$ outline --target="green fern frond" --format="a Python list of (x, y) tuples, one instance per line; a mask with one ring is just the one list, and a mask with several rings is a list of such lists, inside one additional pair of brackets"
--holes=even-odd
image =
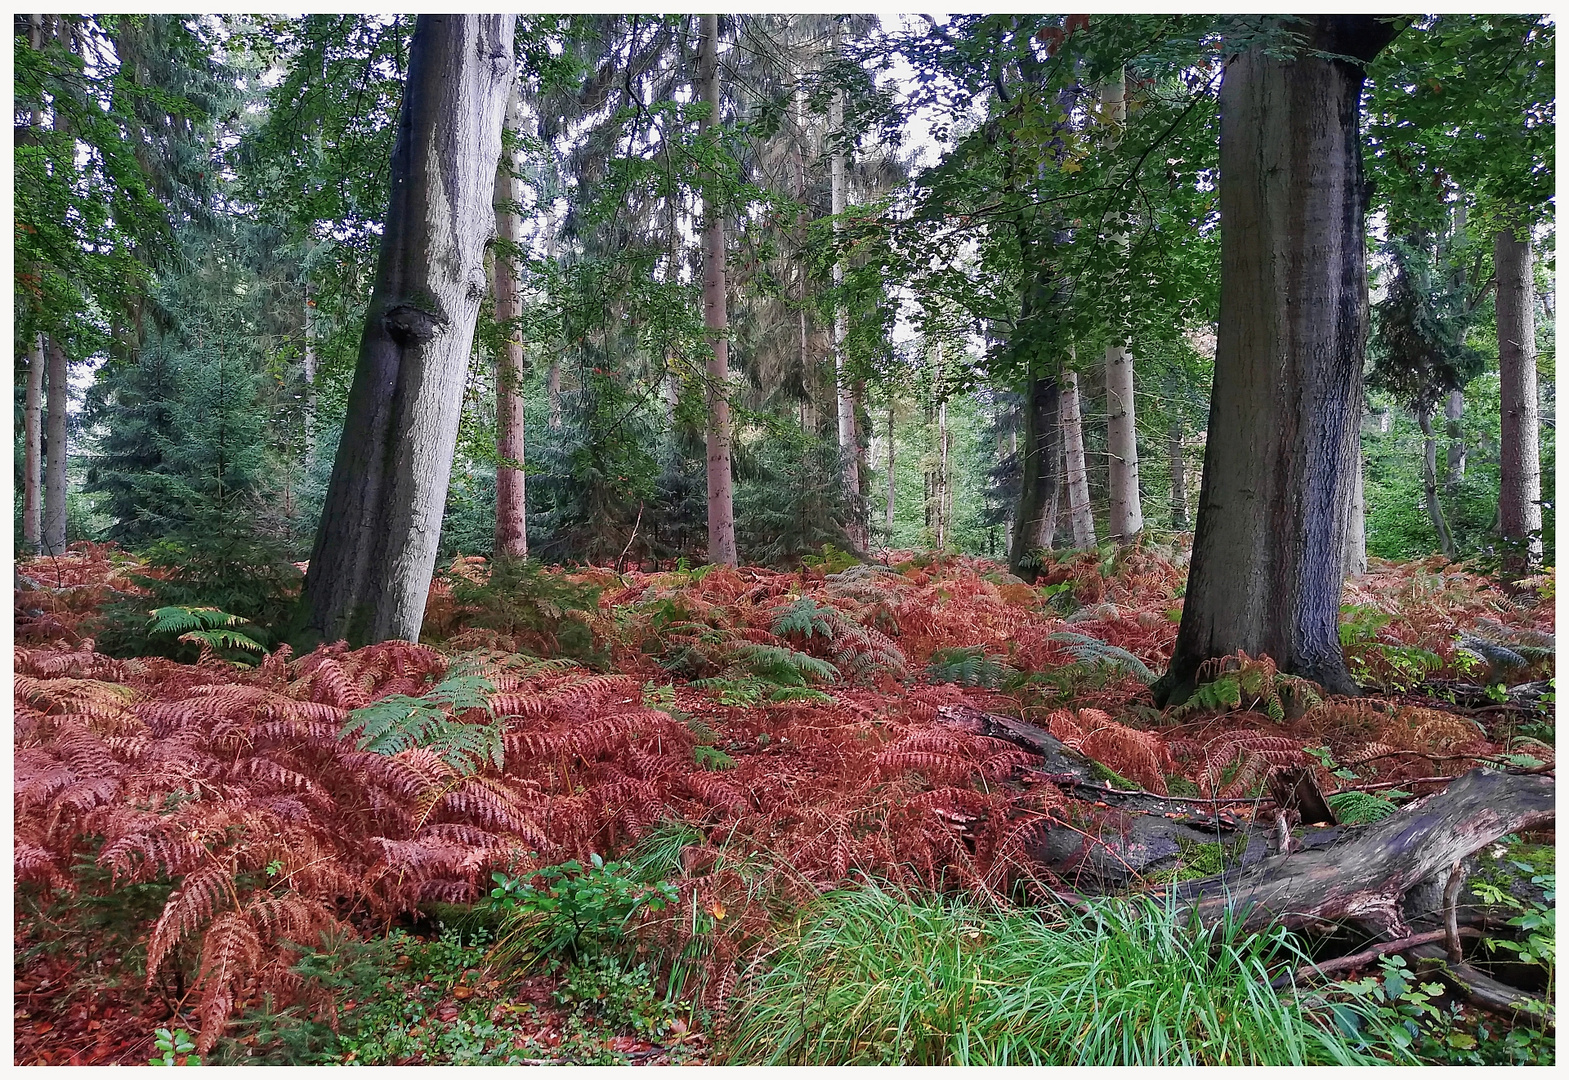
[(1328, 796), (1327, 801), (1340, 823), (1347, 825), (1365, 824), (1382, 820), (1398, 810), (1397, 805), (1389, 799), (1375, 794), (1359, 791), (1348, 791)]
[(812, 598), (803, 596), (796, 600), (776, 615), (771, 628), (773, 635), (781, 637), (798, 635), (804, 637), (819, 635), (831, 639), (833, 635), (833, 618), (837, 611), (817, 604)]
[(933, 683), (952, 683), (965, 686), (980, 686), (995, 688), (1013, 669), (1008, 665), (986, 656), (981, 646), (938, 649), (933, 653), (928, 666), (928, 678)]
[(1211, 682), (1200, 685), (1186, 702), (1169, 710), (1172, 719), (1178, 719), (1195, 713), (1214, 710), (1227, 711), (1240, 708), (1242, 701), (1242, 689), (1236, 673), (1229, 673)]
[(215, 649), (230, 649), (261, 654), (266, 652), (265, 646), (242, 633), (238, 631), (225, 629), (195, 630), (180, 635), (177, 640), (199, 645), (204, 643)]
[(723, 751), (710, 746), (698, 745), (693, 748), (695, 763), (704, 770), (717, 772), (733, 769), (736, 763), (733, 757)]
[(1068, 652), (1086, 663), (1100, 662), (1128, 671), (1147, 684), (1153, 683), (1157, 677), (1149, 667), (1135, 655), (1119, 647), (1114, 646), (1088, 635), (1069, 631), (1063, 631), (1049, 635), (1048, 640), (1063, 642)]
[(732, 653), (734, 659), (760, 678), (786, 686), (805, 685), (807, 681), (833, 682), (838, 679), (839, 671), (833, 664), (789, 648), (751, 643), (736, 646)]

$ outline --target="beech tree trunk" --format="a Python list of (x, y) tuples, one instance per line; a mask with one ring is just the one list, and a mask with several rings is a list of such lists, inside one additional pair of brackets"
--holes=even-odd
[(485, 248), (494, 233), (493, 189), (507, 102), (513, 79), (513, 15), (420, 15), (410, 48), (408, 74), (391, 163), (391, 195), (373, 289), (343, 430), (304, 587), (308, 637), (358, 645), (389, 639), (418, 640), (435, 559), (476, 319), (486, 287)]
[[(524, 402), (521, 390), (524, 373), (524, 352), (518, 320), (522, 314), (521, 293), (516, 263), (523, 234), (518, 209), (518, 185), (509, 155), (503, 150), (496, 169), (494, 201), (498, 243), (494, 256), (493, 285), (496, 321), (502, 327), (502, 348), (497, 357), (497, 485), (494, 554), (525, 559), (528, 553), (526, 533), (525, 428)], [(514, 82), (507, 108), (507, 124), (516, 131), (522, 123), (522, 104)]]
[(895, 409), (891, 396), (888, 414), (887, 477), (887, 498), (885, 510), (885, 521), (888, 538), (887, 543), (892, 547), (895, 524), (896, 490), (895, 455)]
[(42, 549), (45, 554), (57, 555), (65, 551), (67, 516), (66, 508), (67, 478), (67, 407), (69, 398), (68, 359), (64, 350), (51, 336), (47, 341), (48, 364), (47, 417), (44, 475), (44, 496), (42, 522)]
[(42, 334), (35, 334), (30, 344), (24, 413), (24, 490), (22, 520), (24, 549), (31, 554), (40, 550), (42, 534), (41, 529), (42, 518), (41, 507), (43, 394), (45, 357)]
[(1423, 469), (1424, 494), (1425, 504), (1434, 527), (1442, 553), (1452, 559), (1456, 555), (1455, 545), (1438, 497), (1439, 488), (1436, 461), (1437, 442), (1432, 423), (1432, 414), (1424, 410), (1418, 416), (1419, 427), (1424, 436)]
[(1501, 392), (1500, 524), (1503, 537), (1518, 547), (1506, 557), (1506, 565), (1514, 573), (1529, 573), (1542, 559), (1538, 397), (1532, 273), (1532, 246), (1528, 229), (1523, 226), (1516, 230), (1501, 230), (1495, 235), (1494, 254), (1497, 284), (1496, 307)]
[[(852, 511), (851, 539), (861, 546), (865, 546), (859, 535), (859, 458), (855, 418), (855, 397), (846, 365), (844, 345), (847, 334), (847, 315), (841, 299), (835, 299), (833, 331), (837, 402), (837, 430), (844, 471), (844, 486)], [(836, 241), (843, 230), (837, 219), (845, 211), (847, 200), (846, 161), (840, 145), (844, 120), (844, 97), (842, 91), (836, 91), (830, 103), (829, 135), (836, 143), (830, 157), (830, 179), (831, 213), (836, 218), (833, 230)], [(836, 257), (832, 270), (832, 282), (835, 290), (842, 288), (844, 277), (843, 261)], [(840, 43), (840, 32), (836, 22), (833, 32), (833, 49), (837, 56)]]
[(1047, 542), (1044, 533), (1050, 527), (1049, 510), (1051, 495), (1058, 482), (1058, 463), (1061, 459), (1058, 384), (1056, 378), (1035, 373), (1027, 384), (1022, 447), (1022, 477), (1019, 507), (1015, 520), (1009, 559), (1011, 573), (1031, 581), (1037, 575), (1031, 556)]
[[(1135, 413), (1135, 394), (1133, 357), (1124, 338), (1106, 347), (1105, 355), (1108, 444), (1108, 481), (1110, 500), (1108, 531), (1111, 538), (1120, 544), (1130, 543), (1143, 528), (1142, 507), (1139, 489)], [(1121, 125), (1126, 119), (1125, 74), (1119, 69), (1114, 78), (1102, 87), (1100, 96), (1106, 119), (1113, 125), (1109, 146), (1116, 146)], [(1109, 238), (1112, 247), (1126, 258), (1127, 236), (1119, 230)], [(1119, 299), (1119, 314), (1132, 300), (1123, 294)]]
[(1172, 381), (1172, 414), (1168, 429), (1168, 449), (1171, 483), (1171, 527), (1175, 530), (1186, 530), (1190, 525), (1187, 502), (1186, 462), (1184, 440), (1185, 434), (1175, 375)]
[[(1194, 547), (1181, 625), (1170, 668), (1153, 690), (1161, 706), (1188, 698), (1204, 660), (1241, 651), (1272, 656), (1280, 670), (1315, 680), (1331, 693), (1356, 695), (1337, 636), (1347, 533), (1353, 491), (1368, 311), (1359, 104), (1365, 65), (1392, 37), (1392, 26), (1369, 15), (1310, 16), (1301, 52), (1289, 60), (1251, 48), (1229, 61), (1221, 88), (1220, 198), (1222, 233), (1221, 305), (1212, 402)], [(1330, 60), (1323, 52), (1356, 58)]]
[[(721, 209), (712, 193), (704, 192), (703, 279), (704, 320), (713, 352), (708, 362), (707, 488), (708, 556), (711, 563), (734, 566), (738, 563), (734, 530), (732, 477), (731, 473), (726, 280), (726, 260)], [(720, 107), (720, 89), (717, 62), (717, 14), (700, 15), (699, 81), (701, 97), (711, 108), (699, 127), (705, 132), (718, 124)]]
[(1466, 464), (1466, 449), (1462, 424), (1464, 405), (1464, 394), (1462, 390), (1452, 390), (1448, 396), (1445, 408), (1445, 433), (1447, 438), (1445, 480), (1446, 488), (1454, 489), (1465, 476)]
[(1088, 485), (1077, 377), (1076, 372), (1068, 371), (1061, 376), (1062, 392), (1062, 433), (1069, 504), (1070, 527), (1075, 548), (1087, 548), (1095, 545), (1096, 538)]

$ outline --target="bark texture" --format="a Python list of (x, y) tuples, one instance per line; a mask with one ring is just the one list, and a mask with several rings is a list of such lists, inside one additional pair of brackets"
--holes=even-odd
[(1031, 555), (1044, 545), (1044, 532), (1050, 526), (1049, 513), (1051, 495), (1058, 482), (1058, 463), (1061, 457), (1058, 420), (1059, 394), (1057, 380), (1052, 376), (1036, 374), (1028, 383), (1021, 454), (1022, 477), (1019, 509), (1015, 521), (1009, 558), (1011, 572), (1032, 581), (1036, 573)]
[[(502, 347), (497, 357), (497, 485), (494, 548), (496, 556), (527, 557), (524, 404), (521, 391), (524, 374), (524, 352), (518, 320), (522, 313), (521, 292), (516, 262), (523, 233), (518, 210), (518, 183), (513, 174), (514, 164), (503, 150), (496, 171), (495, 211), (498, 243), (494, 259), (493, 286), (496, 319), (502, 330)], [(522, 123), (521, 101), (514, 83), (507, 109), (507, 124), (516, 131)]]
[(1352, 60), (1328, 60), (1320, 52), (1370, 60), (1393, 35), (1389, 25), (1367, 15), (1309, 17), (1303, 51), (1287, 60), (1251, 48), (1228, 63), (1221, 90), (1221, 308), (1212, 402), (1192, 562), (1179, 636), (1168, 672), (1153, 688), (1162, 705), (1187, 699), (1204, 660), (1241, 651), (1272, 656), (1281, 670), (1317, 681), (1331, 693), (1356, 694), (1337, 638), (1347, 530), (1354, 483), (1368, 309), (1365, 258), (1365, 199), (1358, 120), (1364, 69)]
[(35, 335), (30, 344), (24, 407), (24, 487), (22, 520), (24, 549), (30, 553), (40, 551), (42, 515), (41, 511), (43, 394), (45, 359), (42, 335)]
[(494, 232), (493, 190), (506, 106), (513, 77), (513, 15), (420, 15), (411, 45), (407, 80), (392, 159), (390, 204), (345, 423), (306, 579), (307, 636), (319, 640), (346, 639), (356, 645), (389, 639), (418, 640), (435, 559), (476, 318), (486, 288), (485, 249)]
[[(833, 342), (837, 395), (837, 432), (844, 472), (844, 487), (853, 512), (849, 537), (864, 549), (865, 544), (860, 534), (858, 505), (860, 490), (855, 398), (846, 364), (844, 345), (847, 334), (847, 314), (841, 301), (836, 301), (833, 326)], [(847, 200), (846, 160), (837, 142), (841, 139), (844, 120), (844, 95), (842, 90), (836, 92), (830, 103), (829, 129), (836, 146), (830, 156), (830, 187), (831, 213), (835, 216), (834, 233), (837, 240), (842, 228), (837, 219), (845, 211)], [(843, 287), (843, 261), (836, 259), (832, 268), (832, 282), (836, 291)], [(836, 21), (833, 33), (833, 50), (837, 54), (840, 43), (840, 31)]]
[(1089, 493), (1077, 374), (1068, 370), (1061, 376), (1062, 392), (1062, 433), (1067, 484), (1070, 525), (1074, 547), (1083, 549), (1096, 544), (1094, 523)]
[(1532, 251), (1529, 233), (1524, 227), (1516, 231), (1502, 230), (1495, 235), (1494, 254), (1497, 283), (1496, 306), (1501, 398), (1500, 521), (1502, 536), (1518, 545), (1518, 552), (1505, 561), (1515, 572), (1527, 572), (1542, 561), (1539, 430), (1539, 415), (1532, 278)]
[(44, 493), (41, 529), (42, 552), (56, 556), (65, 550), (67, 517), (66, 506), (67, 480), (67, 407), (69, 398), (68, 359), (62, 346), (52, 338), (47, 338), (48, 368), (46, 438), (44, 472)]
[(1123, 346), (1110, 346), (1105, 353), (1108, 441), (1108, 483), (1110, 495), (1109, 535), (1119, 543), (1130, 543), (1143, 528), (1142, 506), (1139, 491), (1137, 446), (1135, 425), (1134, 370), (1132, 352)]
[[(708, 423), (706, 432), (708, 557), (712, 564), (737, 565), (733, 509), (733, 489), (731, 472), (726, 280), (726, 268), (722, 213), (712, 194), (705, 194), (703, 245), (704, 284), (703, 289), (704, 320), (713, 352), (708, 362)], [(699, 86), (702, 97), (711, 107), (701, 126), (705, 131), (719, 123), (720, 89), (717, 63), (717, 14), (700, 16)]]
[(1445, 433), (1447, 439), (1445, 481), (1446, 487), (1454, 489), (1465, 476), (1467, 454), (1462, 423), (1464, 408), (1464, 394), (1462, 390), (1452, 390), (1448, 396), (1445, 407)]

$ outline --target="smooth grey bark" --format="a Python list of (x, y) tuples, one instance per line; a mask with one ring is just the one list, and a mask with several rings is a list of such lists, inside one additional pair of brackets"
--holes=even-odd
[(888, 538), (887, 544), (892, 547), (895, 524), (896, 490), (895, 453), (895, 407), (891, 397), (888, 412), (887, 481), (887, 495), (885, 511), (885, 521)]
[[(502, 347), (497, 357), (497, 438), (496, 509), (494, 554), (525, 559), (528, 553), (526, 530), (525, 428), (524, 400), (521, 392), (524, 375), (524, 350), (518, 320), (522, 313), (521, 288), (516, 261), (523, 236), (518, 206), (519, 186), (514, 174), (516, 165), (503, 150), (496, 167), (494, 203), (498, 243), (493, 261), (493, 290), (496, 320), (503, 330)], [(516, 131), (522, 126), (522, 104), (515, 82), (508, 99), (506, 124)]]
[[(1302, 50), (1289, 60), (1252, 47), (1228, 62), (1221, 89), (1220, 217), (1222, 232), (1221, 305), (1214, 382), (1197, 525), (1181, 626), (1169, 670), (1152, 690), (1161, 706), (1188, 698), (1205, 660), (1238, 652), (1270, 655), (1280, 670), (1316, 681), (1332, 694), (1359, 693), (1346, 668), (1338, 632), (1347, 533), (1354, 483), (1368, 309), (1365, 257), (1365, 196), (1358, 123), (1363, 67), (1392, 37), (1392, 27), (1370, 15), (1308, 16)], [(1326, 60), (1324, 53), (1356, 58)]]
[(24, 488), (22, 521), (24, 549), (31, 554), (40, 550), (42, 515), (41, 511), (43, 394), (45, 366), (45, 355), (42, 334), (35, 334), (30, 344), (24, 407)]
[(1177, 376), (1173, 371), (1170, 377), (1171, 405), (1171, 417), (1168, 428), (1168, 452), (1171, 483), (1171, 499), (1170, 503), (1171, 527), (1175, 530), (1185, 530), (1190, 527), (1186, 488), (1187, 480), (1185, 445), (1185, 433), (1180, 398), (1180, 388)]
[[(864, 548), (865, 544), (859, 533), (860, 514), (854, 510), (859, 504), (860, 486), (855, 394), (846, 367), (844, 344), (847, 334), (848, 316), (841, 300), (835, 300), (833, 331), (837, 409), (837, 432), (844, 472), (844, 487), (852, 509), (851, 539)], [(831, 213), (835, 218), (833, 229), (836, 242), (843, 229), (837, 218), (845, 212), (847, 200), (846, 162), (842, 147), (845, 102), (843, 90), (837, 90), (830, 101), (829, 126), (833, 147), (830, 157), (830, 187)], [(832, 268), (832, 284), (836, 291), (842, 288), (844, 276), (843, 261), (836, 258)], [(837, 56), (840, 48), (840, 27), (835, 21), (832, 40), (833, 53)]]
[(1448, 396), (1445, 407), (1445, 432), (1448, 443), (1446, 451), (1445, 485), (1451, 489), (1455, 488), (1464, 477), (1466, 468), (1466, 450), (1462, 422), (1464, 407), (1464, 394), (1462, 390), (1452, 390)]
[(1360, 434), (1359, 430), (1354, 468), (1353, 491), (1348, 520), (1343, 573), (1348, 578), (1359, 577), (1367, 573), (1368, 566), (1367, 559), (1365, 522), (1366, 518), (1363, 465), (1360, 447)]
[(1066, 370), (1060, 378), (1062, 402), (1062, 435), (1068, 495), (1070, 528), (1075, 548), (1087, 548), (1095, 545), (1096, 539), (1092, 509), (1089, 494), (1077, 374)]
[[(1108, 535), (1121, 545), (1132, 541), (1143, 528), (1142, 504), (1139, 490), (1135, 411), (1136, 407), (1133, 357), (1124, 337), (1107, 346), (1104, 359), (1106, 376), (1108, 479), (1110, 501)], [(1121, 126), (1126, 120), (1125, 76), (1120, 68), (1114, 78), (1103, 86), (1100, 93), (1104, 119), (1113, 126), (1108, 145), (1112, 150), (1116, 147)], [(1127, 233), (1119, 229), (1109, 237), (1110, 245), (1126, 259)], [(1119, 298), (1123, 311), (1132, 299), (1124, 295)]]
[[(734, 566), (738, 563), (734, 527), (730, 442), (731, 438), (727, 334), (726, 261), (722, 215), (716, 199), (705, 191), (703, 245), (704, 284), (703, 289), (704, 321), (712, 351), (707, 365), (708, 420), (706, 434), (708, 557), (711, 563)], [(720, 89), (717, 58), (718, 39), (717, 14), (700, 15), (699, 94), (710, 107), (699, 128), (703, 133), (718, 125), (720, 110)]]
[(44, 473), (44, 493), (41, 532), (42, 552), (56, 556), (65, 550), (67, 525), (66, 497), (67, 491), (67, 407), (69, 398), (68, 359), (64, 350), (51, 336), (47, 341), (48, 368), (46, 434)]
[(1417, 417), (1419, 427), (1424, 436), (1423, 469), (1424, 502), (1437, 536), (1441, 552), (1452, 559), (1456, 554), (1455, 544), (1438, 496), (1439, 487), (1436, 460), (1437, 443), (1432, 421), (1432, 414), (1424, 410)]
[(496, 224), (492, 196), (513, 69), (513, 15), (420, 15), (416, 24), (391, 165), (390, 201), (347, 414), (305, 583), (306, 638), (362, 644), (390, 639), (418, 640), (435, 559), (476, 319), (486, 289), (485, 254)]
[(1532, 273), (1532, 246), (1528, 228), (1515, 230), (1501, 230), (1495, 235), (1494, 256), (1497, 285), (1496, 302), (1497, 335), (1499, 346), (1501, 408), (1499, 513), (1502, 536), (1520, 547), (1505, 560), (1512, 572), (1527, 573), (1541, 562), (1543, 552), (1540, 480), (1539, 415)]

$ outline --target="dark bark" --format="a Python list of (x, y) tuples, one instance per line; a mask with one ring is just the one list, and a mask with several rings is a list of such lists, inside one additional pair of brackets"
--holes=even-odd
[(47, 406), (42, 527), (42, 549), (45, 554), (57, 555), (65, 551), (67, 526), (67, 407), (69, 398), (68, 359), (63, 347), (52, 338), (47, 338), (48, 367)]
[(1055, 376), (1036, 372), (1027, 383), (1024, 431), (1021, 450), (1022, 479), (1020, 499), (1009, 558), (1010, 571), (1027, 580), (1033, 580), (1036, 575), (1032, 554), (1043, 545), (1043, 533), (1050, 526), (1049, 513), (1051, 501), (1059, 480), (1058, 464), (1061, 460), (1058, 387)]
[(476, 318), (486, 288), (484, 250), (494, 233), (493, 192), (505, 110), (513, 75), (513, 16), (420, 15), (411, 45), (407, 80), (391, 164), (391, 198), (348, 409), (304, 588), (308, 641), (346, 639), (356, 645), (393, 638), (417, 641), (434, 564)]
[(1337, 638), (1346, 536), (1353, 486), (1367, 321), (1363, 175), (1358, 120), (1364, 69), (1351, 59), (1327, 59), (1311, 50), (1343, 54), (1366, 63), (1389, 41), (1392, 28), (1370, 16), (1315, 16), (1308, 19), (1305, 47), (1294, 59), (1272, 58), (1256, 47), (1236, 56), (1227, 67), (1221, 91), (1221, 314), (1208, 438), (1190, 574), (1179, 636), (1169, 670), (1153, 689), (1161, 705), (1187, 699), (1204, 660), (1241, 651), (1271, 656), (1281, 670), (1317, 681), (1331, 693), (1356, 694)]

